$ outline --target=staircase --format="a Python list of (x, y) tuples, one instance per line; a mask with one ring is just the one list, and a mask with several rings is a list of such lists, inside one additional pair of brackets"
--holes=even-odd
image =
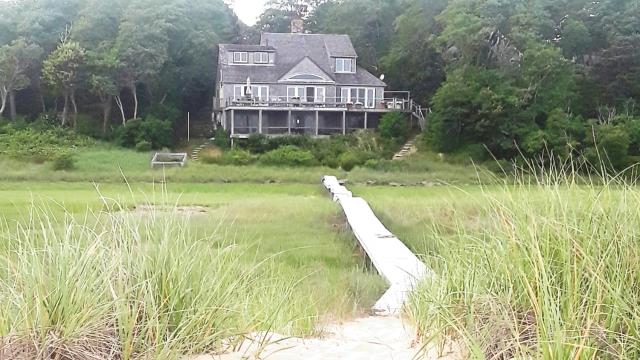
[(412, 117), (414, 117), (417, 121), (419, 125), (421, 130), (423, 131), (426, 129), (427, 123), (427, 116), (430, 111), (428, 108), (424, 108), (420, 105), (415, 102), (416, 101), (411, 100), (410, 103), (410, 113)]
[(192, 150), (191, 156), (192, 160), (197, 161), (198, 159), (198, 155), (202, 149), (211, 144), (211, 143), (214, 139), (215, 138), (211, 138), (207, 140), (202, 144)]
[(413, 137), (403, 145), (402, 149), (394, 155), (392, 160), (401, 160), (410, 153), (414, 145), (416, 138), (417, 137)]

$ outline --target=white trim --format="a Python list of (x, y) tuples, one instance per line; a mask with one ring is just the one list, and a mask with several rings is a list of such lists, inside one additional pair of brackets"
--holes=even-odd
[[(248, 63), (248, 52), (244, 51), (234, 51), (233, 54), (233, 63)], [(238, 55), (238, 59), (236, 59), (236, 55)], [(243, 59), (244, 56), (244, 61)]]
[[(269, 101), (269, 92), (270, 90), (268, 85), (256, 84), (251, 84), (252, 90), (251, 99), (257, 99), (261, 101)], [(246, 84), (234, 84), (233, 99), (238, 100), (245, 96), (246, 92)], [(237, 89), (241, 89), (239, 90), (240, 95), (239, 97)], [(253, 93), (254, 90), (257, 93)]]
[[(336, 57), (335, 60), (335, 72), (338, 73), (355, 73), (356, 65), (356, 59), (354, 58), (342, 57)], [(349, 70), (346, 70), (346, 64), (349, 62), (350, 66)]]
[[(353, 87), (341, 87), (340, 94), (340, 99), (342, 103), (350, 103), (355, 96), (357, 102), (361, 102), (365, 108), (375, 108), (376, 102), (376, 87), (369, 87), (355, 86)], [(360, 90), (364, 90), (364, 96), (361, 100), (360, 95)], [(351, 92), (356, 91), (355, 95)]]
[[(269, 53), (267, 52), (253, 52), (253, 62), (256, 64), (268, 64), (269, 62)], [(263, 55), (266, 56), (266, 59), (263, 59)]]

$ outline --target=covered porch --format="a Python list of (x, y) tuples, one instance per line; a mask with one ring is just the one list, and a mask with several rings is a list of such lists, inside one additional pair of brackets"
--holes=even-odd
[(344, 134), (360, 129), (377, 129), (381, 116), (387, 111), (363, 110), (353, 110), (339, 109), (327, 110), (296, 108), (277, 109), (269, 108), (232, 108), (224, 111), (222, 115), (222, 126), (229, 131), (232, 138), (244, 138), (256, 133), (270, 136), (287, 135), (306, 135), (316, 137)]

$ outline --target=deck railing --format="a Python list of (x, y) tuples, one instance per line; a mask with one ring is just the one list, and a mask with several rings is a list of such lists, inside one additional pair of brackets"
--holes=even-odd
[(411, 99), (396, 97), (390, 97), (370, 99), (366, 101), (346, 101), (342, 98), (325, 97), (323, 102), (315, 99), (309, 99), (294, 97), (271, 97), (267, 98), (255, 97), (244, 97), (239, 99), (233, 98), (214, 98), (213, 109), (221, 110), (228, 107), (265, 107), (280, 108), (284, 107), (319, 108), (343, 108), (349, 110), (369, 110), (410, 111), (411, 107)]

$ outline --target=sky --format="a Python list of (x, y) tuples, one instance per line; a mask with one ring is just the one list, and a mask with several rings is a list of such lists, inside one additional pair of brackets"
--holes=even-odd
[(250, 26), (255, 24), (259, 16), (264, 10), (264, 6), (267, 0), (232, 0), (231, 5), (237, 15), (241, 21)]

